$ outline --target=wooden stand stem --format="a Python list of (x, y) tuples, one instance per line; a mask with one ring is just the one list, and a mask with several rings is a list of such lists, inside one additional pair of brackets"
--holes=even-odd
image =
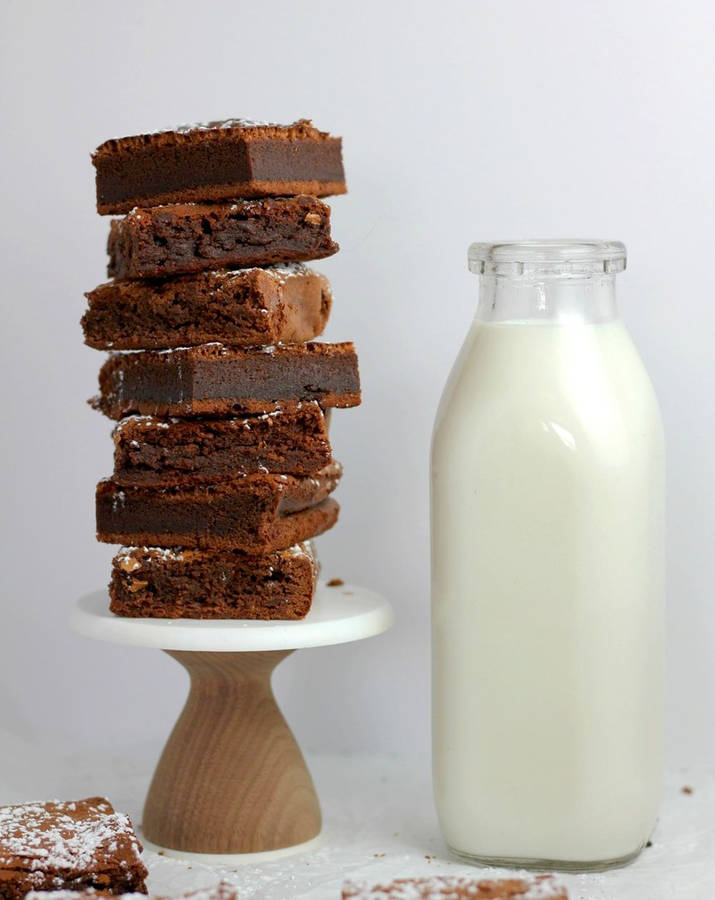
[(166, 651), (190, 672), (191, 686), (188, 699), (159, 760), (144, 807), (143, 830), (148, 841), (178, 851), (219, 854), (253, 853), (280, 849), (309, 841), (321, 831), (321, 814), (313, 783), (300, 750), (275, 701), (269, 680), (276, 665), (293, 651), (281, 650), (253, 652)]

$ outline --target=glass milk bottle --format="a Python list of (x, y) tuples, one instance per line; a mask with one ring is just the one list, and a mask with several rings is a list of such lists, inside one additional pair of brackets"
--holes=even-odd
[(664, 446), (660, 411), (649, 379), (615, 306), (615, 275), (625, 268), (625, 246), (611, 241), (472, 244), (469, 269), (481, 276), (477, 314), (445, 388), (435, 424), (432, 455), (433, 772), (436, 804), (444, 838), (455, 853), (478, 862), (569, 870), (593, 870), (625, 864), (643, 848), (657, 819), (662, 763), (664, 568)]

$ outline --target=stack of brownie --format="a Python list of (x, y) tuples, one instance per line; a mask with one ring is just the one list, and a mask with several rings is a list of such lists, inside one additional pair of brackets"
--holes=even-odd
[(98, 212), (125, 216), (112, 221), (108, 245), (110, 281), (87, 294), (89, 305), (82, 321), (87, 345), (112, 352), (101, 370), (95, 406), (114, 420), (115, 470), (96, 490), (98, 540), (126, 545), (114, 559), (110, 590), (112, 611), (127, 616), (210, 618), (302, 618), (310, 609), (318, 568), (310, 540), (336, 523), (339, 505), (330, 496), (342, 475), (328, 440), (327, 412), (332, 408), (357, 406), (361, 400), (357, 360), (352, 344), (315, 342), (325, 327), (332, 299), (327, 279), (302, 264), (337, 252), (330, 233), (330, 209), (318, 197), (346, 192), (339, 139), (317, 130), (306, 119), (285, 127), (236, 119), (107, 141), (95, 151)]

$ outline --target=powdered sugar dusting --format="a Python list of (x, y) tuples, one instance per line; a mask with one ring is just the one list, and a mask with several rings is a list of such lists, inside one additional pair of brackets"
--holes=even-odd
[(430, 878), (397, 879), (391, 883), (369, 887), (366, 883), (346, 882), (343, 887), (343, 899), (348, 900), (568, 900), (567, 890), (557, 883), (552, 875), (538, 875), (531, 879), (514, 878), (504, 879), (475, 879), (451, 876), (438, 876)]
[(191, 131), (197, 131), (218, 130), (236, 128), (251, 128), (266, 127), (289, 128), (290, 126), (270, 122), (238, 117), (223, 120), (219, 120), (202, 123), (186, 123), (170, 128), (163, 129), (160, 133), (172, 132), (183, 133)]
[(145, 354), (155, 356), (169, 355), (201, 348), (215, 347), (224, 348), (223, 342), (214, 341), (192, 346), (181, 346), (169, 348), (148, 350), (144, 349), (138, 349), (118, 350), (110, 353), (110, 358), (120, 358), (140, 354)]
[(45, 803), (37, 802), (0, 808), (0, 865), (15, 869), (42, 872), (52, 871), (64, 876), (106, 869), (105, 857), (111, 855), (113, 867), (116, 867), (116, 855), (122, 855), (120, 865), (127, 866), (127, 859), (135, 865), (141, 865), (139, 855), (140, 847), (129, 818), (125, 815), (116, 813), (106, 799), (93, 798), (74, 802), (50, 801)]
[(165, 429), (169, 427), (170, 423), (176, 423), (180, 419), (173, 417), (169, 417), (165, 419), (161, 419), (157, 417), (149, 415), (144, 415), (134, 414), (125, 417), (117, 423), (114, 429), (114, 433), (121, 433), (124, 427), (128, 427), (132, 424), (136, 424), (147, 427), (151, 426)]
[[(221, 881), (216, 887), (200, 889), (175, 896), (172, 900), (236, 900), (237, 893), (234, 887), (227, 882)], [(61, 890), (57, 891), (31, 891), (26, 896), (26, 900), (78, 900), (92, 895), (94, 891), (82, 891)], [(147, 900), (147, 895), (143, 893), (124, 893), (117, 896), (117, 900)], [(154, 900), (167, 900), (169, 899), (158, 896)]]
[(216, 887), (202, 889), (183, 894), (178, 900), (236, 900), (237, 896), (237, 891), (231, 884), (225, 881), (221, 881)]
[(299, 262), (292, 263), (282, 263), (264, 267), (253, 266), (244, 268), (228, 269), (216, 269), (206, 270), (205, 274), (218, 275), (223, 277), (236, 276), (242, 276), (254, 272), (262, 272), (271, 277), (282, 284), (290, 277), (310, 275), (316, 273), (303, 263)]
[(142, 567), (141, 557), (149, 556), (164, 562), (172, 560), (175, 561), (183, 561), (186, 550), (183, 548), (144, 547), (127, 546), (120, 548), (114, 559), (114, 565), (130, 573)]
[(314, 555), (313, 545), (308, 541), (296, 544), (288, 548), (282, 552), (286, 555), (293, 557), (309, 558), (312, 559)]
[[(89, 889), (85, 891), (62, 890), (48, 891), (31, 891), (25, 895), (25, 900), (80, 900), (80, 898), (86, 898), (94, 896), (96, 891)], [(147, 895), (143, 893), (130, 892), (117, 895), (122, 900), (147, 900)]]

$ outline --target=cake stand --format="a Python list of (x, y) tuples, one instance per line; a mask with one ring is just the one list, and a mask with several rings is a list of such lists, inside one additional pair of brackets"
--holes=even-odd
[(319, 584), (310, 613), (301, 621), (146, 619), (119, 617), (109, 611), (107, 591), (96, 591), (79, 599), (72, 610), (70, 624), (74, 631), (90, 638), (164, 650), (188, 670), (191, 684), (186, 704), (162, 752), (145, 802), (142, 827), (145, 843), (169, 855), (222, 864), (270, 859), (308, 849), (317, 843), (321, 828), (321, 813), (314, 786), (299, 746), (276, 704), (270, 684), (274, 667), (295, 650), (355, 641), (382, 633), (392, 625), (392, 610), (387, 601), (369, 590), (347, 584), (335, 587)]

